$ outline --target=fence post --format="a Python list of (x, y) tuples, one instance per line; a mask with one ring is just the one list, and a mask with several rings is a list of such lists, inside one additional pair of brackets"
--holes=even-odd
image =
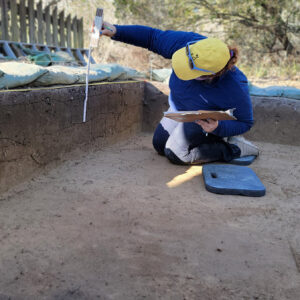
[(34, 6), (34, 0), (28, 0), (28, 4), (29, 20), (29, 37), (30, 43), (34, 43), (36, 42), (35, 33), (35, 23)]
[(46, 35), (46, 44), (48, 45), (52, 45), (51, 27), (51, 23), (50, 8), (48, 5), (45, 9), (45, 19)]
[(71, 46), (71, 17), (70, 13), (67, 17), (66, 21), (67, 35), (67, 47), (70, 48), (71, 48), (72, 44)]
[(74, 48), (78, 48), (78, 34), (77, 21), (77, 17), (74, 17), (73, 20), (72, 24), (73, 26), (73, 46)]
[(60, 40), (60, 45), (61, 47), (65, 47), (65, 28), (64, 15), (64, 11), (61, 11), (59, 15), (59, 24)]
[(57, 7), (55, 7), (53, 11), (53, 15), (52, 13), (53, 19), (53, 44), (54, 46), (58, 46), (58, 28), (57, 11)]
[(11, 18), (11, 40), (14, 41), (19, 41), (19, 30), (17, 22), (17, 5), (16, 0), (10, 0)]
[(1, 0), (1, 20), (1, 32), (2, 34), (1, 39), (4, 40), (9, 40), (8, 27), (8, 11), (7, 0)]
[(79, 21), (78, 19), (78, 44), (79, 48), (83, 48), (84, 47), (83, 43), (84, 45), (83, 38), (83, 19), (82, 17)]
[[(1, 34), (0, 39), (5, 40), (19, 41), (25, 43), (29, 42), (29, 43), (33, 44), (37, 43), (50, 45), (58, 47), (79, 48), (84, 48), (83, 23), (83, 18), (79, 19), (76, 17), (72, 18), (70, 14), (65, 18), (65, 14), (63, 10), (58, 15), (58, 11), (57, 7), (54, 7), (51, 17), (51, 10), (49, 5), (43, 9), (43, 4), (42, 0), (0, 0), (1, 15), (0, 24)], [(35, 1), (37, 2), (35, 10)]]
[(37, 10), (38, 28), (38, 42), (39, 44), (43, 44), (44, 42), (44, 26), (43, 15), (43, 11), (42, 2), (40, 1), (37, 5)]
[(20, 34), (21, 42), (23, 42), (27, 43), (27, 32), (26, 15), (26, 11), (25, 0), (20, 0)]

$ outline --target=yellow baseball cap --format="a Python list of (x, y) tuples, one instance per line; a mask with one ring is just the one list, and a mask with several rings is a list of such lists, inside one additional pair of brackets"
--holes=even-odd
[[(191, 80), (204, 75), (210, 75), (218, 72), (223, 69), (226, 65), (230, 58), (230, 52), (226, 44), (220, 40), (215, 38), (207, 38), (205, 39), (188, 43), (188, 46), (182, 48), (178, 50), (173, 54), (172, 59), (172, 67), (177, 77), (183, 80)], [(188, 47), (190, 51), (190, 59), (187, 52), (186, 47)], [(193, 63), (194, 65), (193, 70), (191, 67)], [(188, 61), (192, 58), (192, 62)], [(195, 67), (199, 69), (195, 69)]]

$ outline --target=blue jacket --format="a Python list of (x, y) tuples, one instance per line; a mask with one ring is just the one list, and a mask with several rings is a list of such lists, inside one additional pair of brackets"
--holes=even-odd
[[(228, 71), (215, 82), (209, 83), (202, 81), (193, 80), (185, 81), (179, 79), (173, 71), (170, 78), (169, 85), (173, 101), (177, 110), (222, 110), (235, 109), (233, 115), (238, 119), (235, 121), (219, 121), (219, 126), (211, 133), (223, 137), (232, 136), (241, 134), (249, 130), (253, 124), (253, 116), (252, 105), (248, 90), (248, 84), (246, 76), (235, 66), (233, 69)], [(146, 48), (170, 60), (174, 52), (183, 47), (185, 47), (187, 42), (204, 39), (207, 37), (193, 32), (173, 31), (164, 31), (145, 26), (133, 25), (128, 25), (124, 26), (116, 25), (117, 32), (113, 39), (137, 46)]]

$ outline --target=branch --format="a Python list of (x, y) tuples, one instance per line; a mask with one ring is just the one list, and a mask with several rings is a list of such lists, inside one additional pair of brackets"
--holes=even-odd
[(47, 6), (49, 7), (55, 5), (59, 2), (58, 0), (54, 0), (50, 2)]
[(300, 26), (294, 25), (287, 25), (288, 32), (294, 33), (295, 34), (300, 33)]
[(191, 1), (191, 5), (192, 4), (199, 6), (199, 4), (201, 4), (211, 12), (217, 15), (218, 18), (222, 18), (231, 19), (229, 18), (233, 16), (235, 17), (239, 17), (239, 18), (253, 22), (259, 22), (255, 17), (253, 14), (251, 18), (248, 17), (248, 16), (235, 12), (228, 14), (230, 13), (224, 13), (219, 11), (215, 6), (211, 4), (206, 0), (199, 0), (201, 1), (194, 0), (196, 1)]

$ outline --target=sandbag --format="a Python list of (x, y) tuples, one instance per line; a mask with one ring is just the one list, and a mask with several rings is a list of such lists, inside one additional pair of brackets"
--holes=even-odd
[(58, 84), (73, 84), (78, 82), (80, 77), (80, 76), (76, 70), (76, 68), (69, 67), (56, 65), (57, 66), (51, 66), (46, 68), (48, 72), (38, 78), (33, 83), (34, 86), (48, 86)]
[[(73, 67), (56, 65), (54, 66), (47, 67), (48, 73), (42, 76), (35, 81), (32, 85), (39, 86), (46, 86), (58, 84), (72, 84), (79, 83), (81, 84), (86, 82), (86, 77), (87, 67)], [(108, 73), (99, 69), (95, 70), (91, 67), (89, 75), (89, 82), (95, 82), (105, 80), (110, 77)]]
[(106, 80), (111, 81), (113, 81), (117, 79), (120, 80), (124, 80), (142, 77), (144, 75), (135, 70), (127, 67), (124, 67), (118, 64), (92, 64), (91, 66), (91, 70), (95, 71), (101, 75), (107, 74), (107, 76)]
[(58, 51), (54, 53), (51, 53), (51, 59), (52, 65), (59, 64), (63, 64), (71, 66), (79, 66), (78, 62), (76, 60), (73, 56), (68, 53), (64, 51)]
[(163, 82), (169, 78), (172, 72), (172, 69), (169, 69), (166, 68), (162, 69), (153, 69), (152, 72), (152, 78), (153, 80)]
[[(107, 80), (109, 78), (110, 74), (104, 70), (99, 69), (99, 65), (93, 64), (91, 64), (90, 67), (89, 78), (89, 82), (94, 82)], [(86, 67), (81, 67), (77, 68), (80, 73), (80, 76), (79, 83), (85, 83), (86, 81), (86, 77), (87, 67), (85, 66)]]
[[(43, 67), (32, 64), (14, 62), (0, 63), (0, 77), (0, 88), (11, 88), (30, 84), (34, 86), (47, 86), (60, 84), (73, 84), (77, 83), (84, 84), (86, 81), (86, 77), (87, 67), (77, 67), (57, 65), (47, 67)], [(145, 76), (133, 69), (121, 66), (117, 64), (91, 64), (89, 78), (90, 83), (94, 82), (120, 80), (126, 80), (141, 77)]]
[(0, 89), (7, 89), (26, 85), (31, 83), (44, 74), (48, 72), (47, 69), (36, 65), (16, 62), (5, 62), (0, 64), (0, 72), (2, 73), (0, 79)]
[(276, 97), (282, 97), (296, 99), (300, 100), (300, 89), (298, 89), (294, 87), (274, 86), (266, 87), (267, 88), (262, 88), (255, 86), (250, 83), (249, 86), (249, 91), (250, 95), (257, 96)]
[(118, 77), (118, 80), (126, 80), (138, 78), (145, 78), (146, 76), (146, 75), (134, 69), (126, 67), (122, 67), (124, 71), (124, 73)]
[[(94, 82), (107, 80), (105, 81), (124, 80), (125, 80), (143, 77), (145, 76), (141, 73), (133, 69), (116, 64), (91, 64), (90, 67), (90, 71), (89, 82)], [(83, 76), (79, 78), (79, 83), (84, 83), (86, 79), (85, 77), (86, 71), (86, 67), (81, 67), (82, 73)]]
[(92, 65), (91, 66), (91, 70), (93, 70), (100, 73), (104, 72), (109, 75), (108, 76), (107, 79), (108, 81), (112, 81), (118, 79), (121, 75), (125, 73), (123, 67), (117, 64), (94, 64)]

